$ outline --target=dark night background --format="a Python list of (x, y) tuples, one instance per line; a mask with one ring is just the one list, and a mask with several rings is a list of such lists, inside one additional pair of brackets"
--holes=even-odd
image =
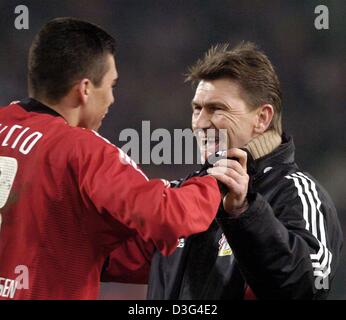
[[(190, 85), (184, 83), (183, 75), (188, 67), (213, 44), (227, 42), (235, 44), (242, 40), (249, 40), (258, 44), (268, 55), (275, 66), (282, 84), (284, 98), (283, 109), (284, 129), (295, 138), (297, 160), (300, 167), (315, 176), (328, 190), (336, 205), (346, 235), (345, 207), (346, 155), (345, 131), (346, 110), (345, 106), (346, 96), (345, 84), (346, 62), (346, 1), (291, 0), (287, 1), (173, 0), (130, 0), (112, 1), (100, 0), (20, 1), (0, 0), (0, 105), (26, 97), (26, 60), (29, 47), (34, 35), (45, 22), (59, 16), (74, 16), (99, 24), (117, 38), (118, 45), (117, 62), (120, 79), (116, 94), (116, 102), (108, 114), (100, 133), (119, 146), (124, 145), (117, 140), (122, 129), (133, 128), (141, 132), (141, 120), (151, 120), (151, 129), (164, 128), (169, 130), (189, 128), (191, 113), (190, 102), (194, 92)], [(101, 298), (141, 299), (145, 297), (146, 286), (111, 284), (102, 286)], [(170, 179), (184, 176), (195, 169), (195, 165), (143, 165), (143, 169), (151, 177), (160, 177)], [(343, 255), (330, 299), (346, 299), (346, 259)], [(14, 26), (14, 8), (22, 3), (29, 8), (30, 20), (29, 30), (17, 30)], [(314, 27), (315, 7), (321, 3), (329, 7), (329, 30), (318, 30)]]

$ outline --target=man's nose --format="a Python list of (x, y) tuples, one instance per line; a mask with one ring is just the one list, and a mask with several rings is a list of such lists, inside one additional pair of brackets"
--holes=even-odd
[(199, 114), (196, 120), (195, 121), (195, 127), (201, 129), (205, 129), (210, 128), (211, 124), (211, 115), (207, 110), (203, 108)]

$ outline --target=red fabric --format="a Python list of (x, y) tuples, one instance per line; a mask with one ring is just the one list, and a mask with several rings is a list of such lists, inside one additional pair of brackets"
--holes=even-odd
[[(111, 280), (124, 281), (145, 281), (148, 270), (148, 261), (155, 245), (164, 254), (172, 253), (176, 248), (178, 238), (206, 230), (215, 216), (220, 202), (220, 197), (216, 181), (210, 177), (194, 178), (179, 189), (168, 189), (160, 179), (148, 180), (132, 161), (120, 150), (90, 130), (70, 127), (63, 118), (41, 113), (28, 112), (18, 105), (14, 104), (0, 109), (0, 159), (7, 157), (16, 159), (18, 167), (8, 199), (0, 210), (2, 221), (0, 232), (0, 278), (16, 279), (14, 271), (17, 265), (26, 265), (29, 271), (29, 288), (15, 291), (14, 299), (96, 299), (98, 294), (101, 270), (106, 257), (113, 251), (112, 262), (116, 267)], [(19, 148), (28, 136), (37, 131), (43, 135), (26, 155)], [(131, 276), (129, 272), (137, 272), (137, 276)]]
[(245, 289), (244, 298), (244, 300), (257, 300), (257, 299), (254, 293), (251, 288), (247, 285)]

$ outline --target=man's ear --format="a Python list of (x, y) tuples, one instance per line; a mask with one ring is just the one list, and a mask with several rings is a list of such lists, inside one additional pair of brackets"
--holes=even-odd
[(263, 133), (267, 130), (270, 125), (274, 115), (274, 110), (273, 106), (269, 104), (265, 104), (260, 107), (256, 110), (257, 115), (256, 119), (256, 123), (254, 128), (254, 132), (258, 134), (262, 134)]
[(85, 78), (81, 80), (80, 80), (76, 87), (78, 94), (79, 99), (81, 104), (86, 105), (90, 97), (90, 92), (91, 82), (89, 79)]

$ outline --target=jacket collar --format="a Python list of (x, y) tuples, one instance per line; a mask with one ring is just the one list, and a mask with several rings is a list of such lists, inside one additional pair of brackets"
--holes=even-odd
[(248, 173), (251, 175), (261, 175), (266, 168), (273, 167), (278, 165), (294, 163), (295, 148), (292, 136), (287, 136), (283, 132), (282, 139), (282, 143), (275, 149), (270, 153), (261, 158), (254, 160), (251, 154), (248, 150), (244, 149), (248, 155), (248, 160), (247, 164), (248, 168)]

